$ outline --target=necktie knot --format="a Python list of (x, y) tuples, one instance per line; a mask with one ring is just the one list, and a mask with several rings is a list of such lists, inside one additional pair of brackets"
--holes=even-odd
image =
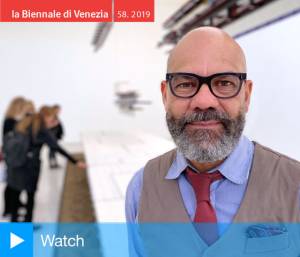
[(189, 168), (187, 168), (187, 177), (192, 186), (194, 190), (196, 195), (197, 203), (204, 201), (210, 202), (210, 185), (215, 181), (219, 180), (223, 178), (223, 175), (218, 171), (216, 171), (212, 173), (198, 173), (194, 172)]

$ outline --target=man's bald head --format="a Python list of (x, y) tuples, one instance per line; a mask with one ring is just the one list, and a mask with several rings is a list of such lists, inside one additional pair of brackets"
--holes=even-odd
[[(185, 69), (195, 69), (199, 68), (198, 73), (204, 73), (228, 71), (246, 72), (246, 63), (245, 56), (242, 49), (235, 40), (222, 30), (212, 27), (201, 27), (190, 32), (181, 39), (172, 51), (168, 59), (168, 72), (196, 72), (196, 70), (182, 70)], [(200, 74), (204, 76), (209, 74)]]
[(241, 73), (246, 73), (246, 63), (244, 54), (240, 46), (227, 34), (220, 29), (209, 27), (203, 27), (192, 31), (180, 40), (171, 53), (168, 62), (168, 73), (174, 73), (169, 75), (168, 79), (161, 82), (161, 89), (163, 101), (167, 115), (167, 125), (179, 151), (200, 171), (206, 171), (218, 166), (233, 150), (238, 143), (245, 124), (245, 115), (248, 110), (252, 88), (252, 80), (241, 79)]

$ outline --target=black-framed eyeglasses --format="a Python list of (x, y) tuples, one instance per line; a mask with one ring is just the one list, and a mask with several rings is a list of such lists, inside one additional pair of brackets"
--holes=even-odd
[(166, 73), (166, 79), (169, 85), (171, 91), (174, 96), (182, 98), (190, 98), (196, 95), (200, 89), (203, 84), (207, 84), (211, 93), (217, 98), (226, 99), (234, 97), (239, 94), (242, 86), (247, 77), (247, 73), (240, 73), (228, 72), (218, 73), (205, 77), (197, 75), (192, 73), (179, 72), (177, 73)]

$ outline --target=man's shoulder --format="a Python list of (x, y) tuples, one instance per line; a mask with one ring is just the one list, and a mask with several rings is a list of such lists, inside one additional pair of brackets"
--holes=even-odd
[(130, 182), (128, 187), (135, 189), (140, 188), (142, 187), (143, 183), (143, 179), (145, 171), (146, 169), (146, 171), (152, 168), (153, 165), (160, 165), (160, 163), (163, 159), (170, 158), (170, 160), (173, 158), (176, 153), (176, 149), (173, 149), (169, 151), (159, 155), (153, 158), (146, 162), (144, 166), (135, 172)]
[(135, 172), (131, 179), (129, 183), (129, 187), (131, 187), (135, 189), (138, 187), (142, 186), (143, 176), (144, 171), (144, 167), (141, 168)]
[(300, 171), (300, 162), (297, 160), (277, 151), (259, 143), (255, 142), (255, 149), (266, 156), (272, 159), (276, 159), (279, 163), (283, 163)]
[(169, 164), (175, 159), (176, 155), (176, 148), (171, 150), (170, 150), (151, 159), (146, 163), (144, 169), (148, 169), (151, 166), (157, 165), (161, 165), (162, 163)]
[(162, 176), (164, 177), (171, 166), (176, 157), (176, 149), (173, 149), (160, 155), (150, 160), (145, 164), (144, 169), (144, 176)]

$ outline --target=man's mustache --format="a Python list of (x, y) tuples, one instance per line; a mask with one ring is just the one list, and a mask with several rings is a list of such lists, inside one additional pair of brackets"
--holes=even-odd
[(231, 122), (231, 120), (228, 114), (227, 113), (218, 111), (214, 109), (211, 109), (207, 110), (202, 110), (196, 111), (180, 119), (180, 121), (181, 125), (185, 127), (187, 125), (190, 123), (200, 121), (208, 121), (213, 120), (218, 121), (222, 123), (224, 127), (227, 127)]

